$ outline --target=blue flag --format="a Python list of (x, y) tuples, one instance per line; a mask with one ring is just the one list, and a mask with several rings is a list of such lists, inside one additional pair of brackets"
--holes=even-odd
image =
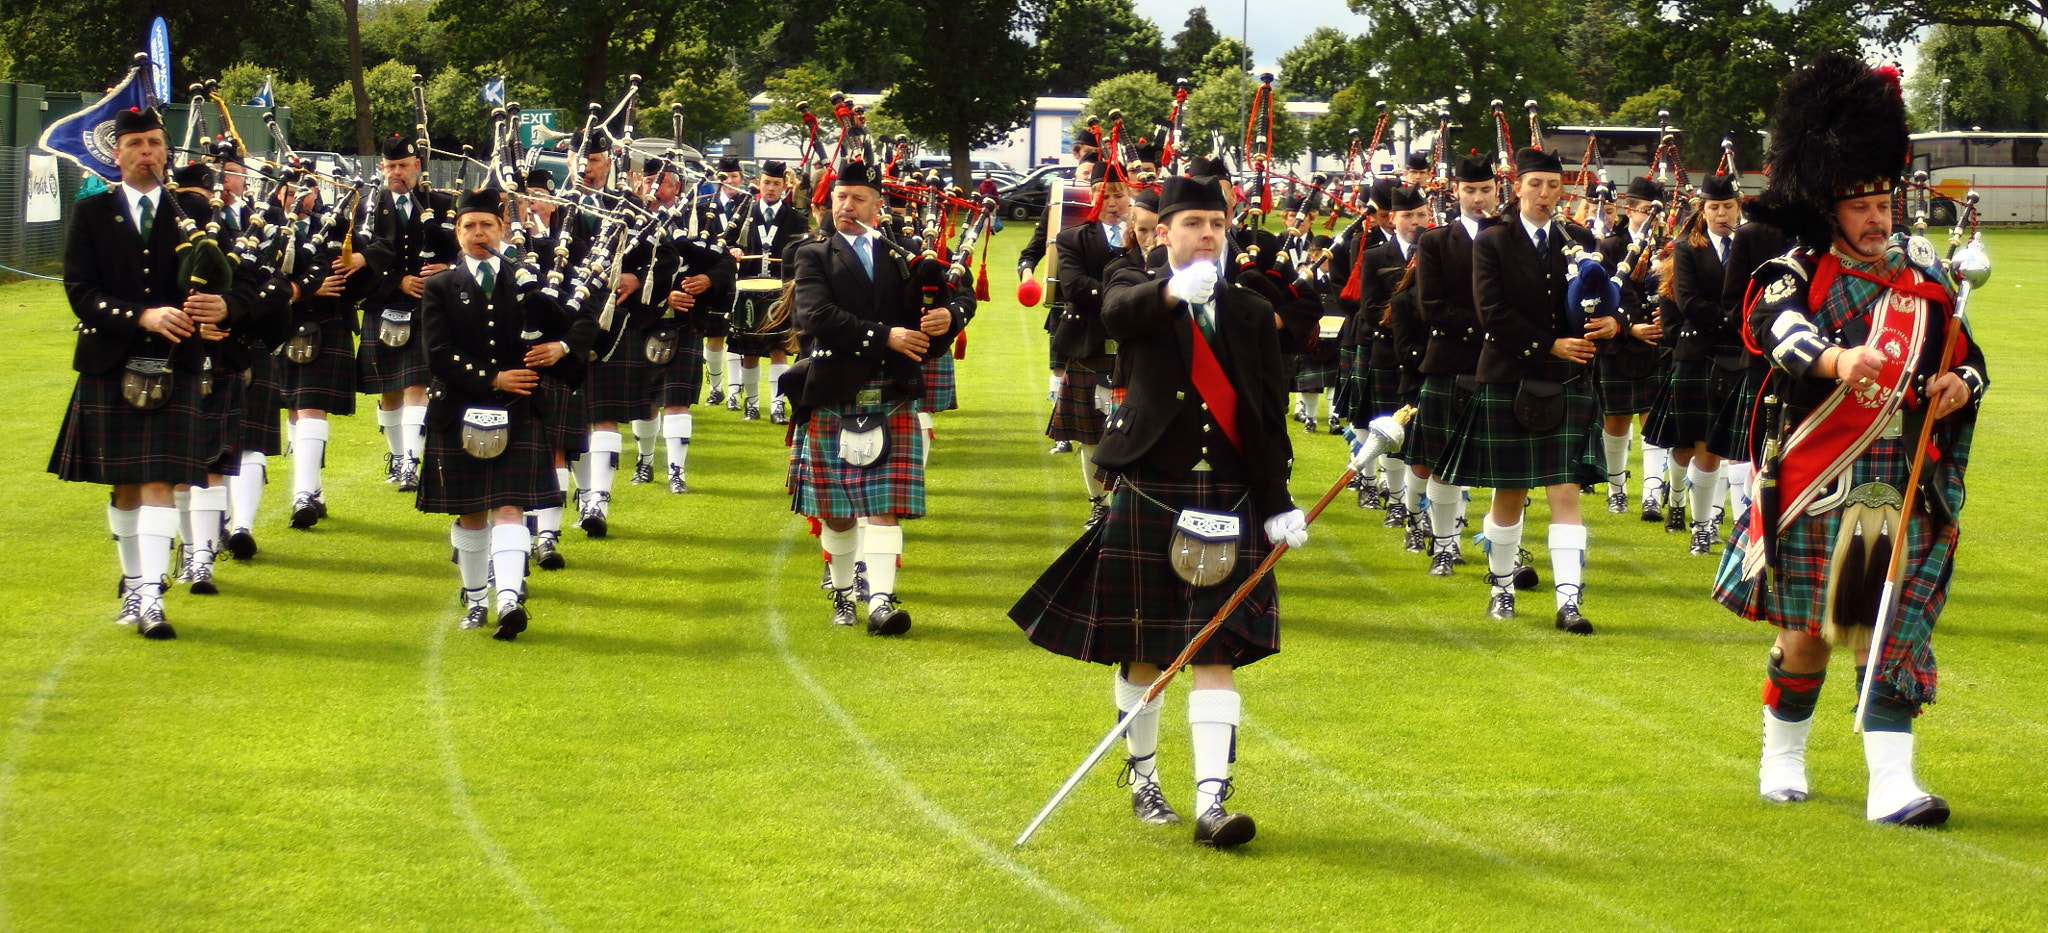
[(142, 75), (148, 68), (146, 60), (138, 56), (138, 62), (118, 85), (98, 102), (49, 125), (38, 140), (38, 146), (110, 181), (117, 181), (122, 177), (114, 155), (116, 143), (114, 132), (115, 115), (122, 110), (150, 107), (150, 79)]
[(493, 80), (487, 82), (483, 85), (480, 96), (483, 102), (496, 106), (503, 106), (505, 102), (505, 77), (501, 76)]
[(252, 107), (269, 108), (274, 107), (274, 96), (271, 76), (266, 76), (266, 80), (261, 90), (252, 98), (248, 101), (247, 105)]
[(158, 16), (152, 22), (148, 37), (148, 55), (152, 64), (151, 84), (154, 102), (161, 103), (171, 101), (171, 53), (167, 25), (164, 17)]

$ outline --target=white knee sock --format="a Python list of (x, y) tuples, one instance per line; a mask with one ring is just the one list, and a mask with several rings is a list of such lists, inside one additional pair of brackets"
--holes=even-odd
[(1241, 719), (1241, 697), (1235, 690), (1199, 689), (1189, 692), (1188, 709), (1196, 786), (1195, 812), (1198, 816), (1221, 802), (1219, 796), (1230, 776), (1234, 752), (1235, 731)]
[(1405, 464), (1391, 456), (1383, 456), (1379, 462), (1379, 469), (1383, 471), (1384, 481), (1386, 487), (1391, 496), (1398, 497), (1404, 493), (1408, 472)]
[(920, 466), (927, 464), (932, 445), (933, 423), (933, 414), (928, 411), (917, 411), (916, 418), (922, 443), (920, 458)]
[(1432, 534), (1436, 539), (1432, 551), (1439, 550), (1454, 542), (1458, 535), (1457, 516), (1462, 500), (1461, 488), (1445, 484), (1433, 476), (1426, 483)]
[(522, 590), (526, 574), (526, 564), (532, 544), (532, 537), (525, 524), (497, 524), (489, 528), (492, 571), (500, 599), (517, 596)]
[[(1666, 476), (1671, 473), (1674, 462), (1669, 449), (1651, 444), (1644, 440), (1643, 448), (1644, 476)], [(1670, 492), (1668, 486), (1666, 494), (1668, 502)]]
[(667, 454), (669, 463), (681, 469), (687, 470), (686, 463), (693, 430), (694, 419), (692, 414), (688, 412), (666, 413), (662, 416), (662, 433), (667, 442)]
[(487, 528), (467, 529), (458, 523), (451, 526), (450, 539), (453, 546), (460, 575), (462, 588), (481, 602), (487, 594), (483, 593), (489, 582), (489, 559), (487, 553), (491, 531)]
[(563, 522), (564, 508), (559, 506), (536, 510), (531, 513), (534, 517), (536, 533), (553, 533), (559, 536)]
[(137, 535), (138, 509), (120, 510), (109, 504), (107, 508), (107, 518), (111, 533), (117, 544), (117, 552), (124, 581), (131, 583), (141, 578), (140, 553)]
[(1055, 395), (1059, 392), (1062, 386), (1063, 378), (1057, 373), (1051, 373), (1048, 379), (1048, 392)]
[(1523, 522), (1519, 518), (1513, 525), (1500, 525), (1494, 521), (1489, 513), (1483, 520), (1483, 530), (1488, 546), (1488, 560), (1489, 570), (1493, 577), (1503, 581), (1494, 584), (1496, 588), (1512, 588), (1512, 576), (1516, 564), (1523, 532)]
[(1729, 507), (1728, 516), (1731, 522), (1743, 521), (1750, 504), (1749, 493), (1752, 472), (1750, 463), (1734, 461), (1724, 461), (1723, 466), (1724, 477), (1728, 485)]
[(861, 528), (857, 525), (842, 531), (835, 531), (828, 526), (822, 528), (819, 536), (821, 547), (828, 555), (833, 589), (849, 591), (855, 586), (856, 564), (860, 557)]
[(267, 478), (267, 456), (261, 452), (245, 450), (242, 455), (239, 473), (228, 478), (228, 487), (231, 501), (232, 529), (236, 531), (247, 531), (253, 528)]
[(1459, 486), (1458, 493), (1455, 520), (1455, 525), (1461, 532), (1467, 523), (1467, 519), (1470, 496), (1470, 487)]
[(1093, 453), (1097, 445), (1076, 442), (1074, 446), (1084, 479), (1084, 485), (1090, 500), (1101, 498), (1105, 493), (1104, 487), (1096, 475), (1096, 469), (1093, 458)]
[(1582, 590), (1582, 576), (1588, 537), (1583, 525), (1552, 524), (1549, 528), (1548, 538), (1557, 608), (1562, 608), (1568, 604), (1577, 604)]
[(705, 356), (705, 364), (708, 377), (707, 381), (714, 389), (723, 384), (722, 380), (726, 367), (726, 353), (723, 349), (711, 350), (708, 346)]
[(749, 367), (742, 364), (741, 375), (741, 385), (744, 398), (749, 401), (755, 401), (759, 395), (760, 370), (757, 361), (755, 366)]
[(589, 437), (590, 452), (588, 456), (590, 484), (589, 488), (593, 493), (608, 494), (612, 491), (615, 474), (623, 447), (623, 438), (617, 430), (593, 430)]
[(177, 539), (181, 542), (183, 550), (189, 553), (193, 540), (190, 512), (191, 487), (173, 490), (173, 507), (177, 509), (179, 516), (179, 527)]
[(656, 452), (661, 433), (659, 420), (650, 419), (636, 419), (630, 423), (635, 437), (638, 456), (642, 459), (650, 459)]
[(731, 379), (728, 383), (729, 395), (740, 395), (742, 373), (744, 362), (743, 357), (736, 353), (728, 352), (724, 354), (727, 358), (726, 371)]
[(1620, 484), (1625, 482), (1625, 474), (1627, 470), (1630, 441), (1630, 434), (1626, 432), (1619, 435), (1605, 433), (1603, 429), (1602, 442), (1606, 472), (1609, 484)]
[(590, 489), (590, 472), (592, 457), (586, 452), (575, 457), (570, 464), (570, 473), (575, 483), (574, 487), (579, 494)]
[(402, 458), (405, 454), (404, 436), (402, 430), (402, 409), (384, 409), (380, 407), (375, 412), (380, 431), (387, 443), (387, 450), (394, 459)]
[(400, 429), (403, 436), (403, 453), (406, 458), (416, 464), (423, 460), (424, 433), (427, 414), (427, 407), (423, 405), (407, 405), (400, 408), (401, 418)]
[(897, 560), (904, 550), (903, 530), (900, 526), (870, 524), (864, 532), (861, 547), (862, 559), (866, 566), (872, 605), (881, 599), (894, 595), (897, 572)]
[(191, 490), (189, 519), (190, 535), (187, 540), (192, 549), (195, 562), (209, 562), (220, 546), (219, 535), (223, 516), (228, 507), (228, 487), (222, 486), (195, 487)]
[(1696, 525), (1704, 524), (1710, 520), (1718, 471), (1712, 472), (1701, 469), (1696, 458), (1686, 471), (1689, 488), (1689, 505), (1691, 522)]
[(768, 373), (769, 393), (771, 397), (780, 397), (782, 394), (779, 388), (781, 378), (787, 372), (790, 364), (785, 362), (781, 363), (769, 362)]
[(1712, 512), (1720, 511), (1731, 487), (1730, 477), (1731, 465), (1728, 461), (1723, 461), (1713, 473), (1713, 488), (1709, 498), (1710, 511), (1709, 520), (1713, 519)]
[(1402, 494), (1402, 501), (1410, 515), (1417, 515), (1422, 508), (1423, 500), (1427, 484), (1424, 479), (1413, 475), (1412, 471), (1404, 466), (1403, 472), (1405, 485)]
[(1134, 780), (1157, 783), (1156, 752), (1161, 711), (1163, 707), (1163, 694), (1140, 709), (1139, 703), (1150, 684), (1134, 684), (1126, 680), (1123, 672), (1113, 671), (1113, 694), (1118, 711), (1131, 717), (1126, 735), (1128, 755), (1134, 759), (1140, 759), (1133, 764)]
[(143, 506), (137, 509), (136, 536), (138, 552), (138, 573), (145, 590), (145, 609), (150, 599), (161, 599), (161, 583), (166, 576), (179, 521), (177, 508), (171, 507)]
[(324, 465), (324, 455), (330, 433), (329, 421), (309, 417), (300, 419), (295, 426), (291, 453), (294, 460), (294, 495), (308, 494), (319, 495), (322, 491), (321, 471)]

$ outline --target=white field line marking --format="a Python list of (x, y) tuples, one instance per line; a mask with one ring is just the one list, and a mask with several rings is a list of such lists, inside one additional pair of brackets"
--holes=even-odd
[[(14, 723), (5, 752), (4, 760), (0, 760), (0, 858), (4, 858), (9, 846), (5, 826), (5, 820), (18, 767), (43, 717), (44, 711), (71, 663), (82, 654), (86, 644), (94, 634), (105, 629), (106, 625), (88, 623), (44, 673)], [(10, 928), (4, 887), (0, 887), (0, 932)], [(4, 871), (0, 871), (0, 879), (5, 877)]]
[(1429, 836), (1463, 847), (1488, 860), (1521, 873), (1582, 901), (1611, 916), (1640, 928), (1670, 929), (1665, 925), (1637, 914), (1602, 898), (1573, 881), (1517, 859), (1454, 828), (1390, 801), (1386, 797), (1293, 745), (1269, 729), (1248, 719), (1244, 727), (1259, 738), (1363, 802), (1398, 818)]
[(771, 560), (771, 570), (767, 580), (767, 628), (777, 653), (793, 677), (860, 750), (871, 768), (885, 779), (927, 821), (965, 845), (990, 864), (1003, 870), (1027, 887), (1095, 927), (1104, 930), (1121, 929), (965, 827), (957, 818), (925, 796), (910, 783), (824, 686), (817, 681), (791, 649), (776, 598), (781, 572), (796, 536), (793, 524), (781, 539)]
[(449, 805), (472, 839), (483, 852), (491, 867), (545, 929), (566, 930), (550, 913), (514, 867), (507, 853), (491, 834), (473, 807), (454, 742), (446, 708), (442, 677), (443, 648), (447, 631), (454, 623), (446, 619), (434, 622), (425, 665), (425, 676), (430, 715), (440, 754)]

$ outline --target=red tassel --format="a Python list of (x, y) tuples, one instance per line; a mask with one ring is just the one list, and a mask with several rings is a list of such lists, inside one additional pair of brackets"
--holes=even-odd
[(828, 167), (817, 184), (811, 202), (813, 207), (823, 207), (829, 204), (831, 191), (836, 178), (836, 167)]
[(986, 302), (991, 300), (988, 274), (986, 264), (986, 253), (984, 253), (979, 269), (975, 274), (975, 297), (978, 302)]
[(1357, 302), (1362, 298), (1364, 235), (1362, 231), (1353, 245), (1356, 256), (1353, 270), (1346, 284), (1339, 294), (1342, 301)]
[(967, 343), (967, 335), (964, 329), (957, 336), (954, 344), (953, 355), (955, 360), (962, 360), (966, 357)]

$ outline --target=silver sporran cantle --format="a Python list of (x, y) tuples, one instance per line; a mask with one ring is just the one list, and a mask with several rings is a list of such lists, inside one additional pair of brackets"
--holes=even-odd
[(1191, 585), (1201, 587), (1212, 586), (1226, 580), (1236, 566), (1239, 540), (1242, 534), (1242, 519), (1238, 514), (1186, 508), (1178, 514), (1169, 546), (1170, 562), (1177, 575)]
[(311, 362), (317, 358), (321, 345), (319, 324), (315, 322), (305, 322), (298, 326), (283, 348), (284, 356), (293, 363), (303, 365)]
[(662, 326), (654, 329), (647, 336), (644, 353), (647, 362), (656, 365), (667, 364), (674, 356), (680, 336), (679, 328), (672, 326)]
[(378, 330), (379, 341), (384, 346), (392, 348), (403, 348), (409, 341), (413, 333), (414, 311), (400, 309), (386, 309), (381, 312)]
[(502, 454), (509, 444), (510, 426), (509, 412), (505, 409), (475, 407), (464, 410), (461, 420), (462, 429), (461, 442), (465, 452), (479, 459), (492, 459)]
[(871, 412), (863, 414), (842, 416), (838, 447), (839, 456), (849, 465), (865, 468), (886, 458), (889, 444), (888, 432), (889, 412)]

